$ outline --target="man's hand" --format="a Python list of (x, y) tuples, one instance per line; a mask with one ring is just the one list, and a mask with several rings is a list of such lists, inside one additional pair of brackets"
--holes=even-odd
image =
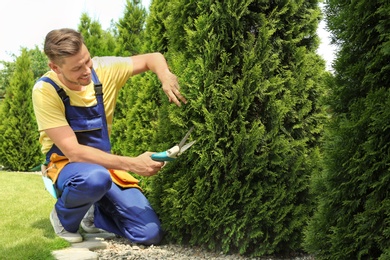
[(146, 177), (155, 175), (164, 165), (164, 162), (158, 162), (151, 159), (152, 152), (146, 152), (136, 157), (132, 158), (131, 167), (130, 171), (135, 173), (141, 176), (145, 176)]
[(158, 77), (162, 84), (162, 87), (170, 102), (174, 102), (177, 106), (181, 106), (181, 101), (185, 104), (188, 102), (180, 92), (180, 87), (178, 83), (177, 77), (170, 71), (166, 61), (164, 57), (161, 53), (149, 53), (133, 56), (131, 57), (133, 62), (133, 76), (144, 72), (150, 70), (157, 74)]
[(160, 79), (162, 83), (162, 87), (169, 100), (169, 102), (173, 102), (174, 103), (178, 106), (180, 107), (182, 102), (186, 105), (187, 101), (184, 96), (180, 93), (180, 87), (176, 76), (167, 69), (164, 73), (164, 74), (160, 76)]

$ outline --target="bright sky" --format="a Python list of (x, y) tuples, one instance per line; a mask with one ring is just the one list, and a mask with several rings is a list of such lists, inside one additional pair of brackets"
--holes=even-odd
[[(43, 47), (44, 38), (49, 31), (53, 29), (66, 27), (76, 29), (80, 21), (81, 14), (85, 12), (94, 20), (98, 20), (102, 26), (104, 30), (109, 28), (111, 21), (117, 22), (119, 18), (123, 17), (126, 0), (116, 0), (112, 1), (104, 0), (13, 0), (0, 0), (0, 60), (7, 61), (13, 61), (11, 54), (19, 55), (21, 46), (32, 50), (36, 45), (40, 48)], [(333, 48), (329, 43), (328, 34), (324, 28), (324, 23), (320, 24), (319, 34), (322, 40), (322, 43), (318, 52), (327, 62), (327, 69), (330, 70), (330, 64), (334, 57)], [(142, 0), (143, 5), (147, 8), (149, 7), (151, 0)]]

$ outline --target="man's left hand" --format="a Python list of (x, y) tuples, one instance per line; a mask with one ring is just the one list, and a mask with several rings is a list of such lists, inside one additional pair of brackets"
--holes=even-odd
[(162, 85), (163, 90), (167, 96), (169, 100), (169, 102), (173, 102), (174, 103), (178, 106), (180, 107), (181, 106), (181, 102), (185, 104), (187, 103), (187, 101), (185, 97), (180, 93), (180, 88), (176, 75), (175, 75), (168, 70), (166, 70), (166, 71), (161, 79)]

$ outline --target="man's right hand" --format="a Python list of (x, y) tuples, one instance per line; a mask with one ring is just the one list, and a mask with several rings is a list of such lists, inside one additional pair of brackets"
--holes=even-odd
[(164, 162), (159, 162), (152, 160), (151, 155), (155, 153), (152, 152), (146, 152), (136, 157), (131, 158), (132, 162), (131, 163), (131, 167), (130, 171), (135, 173), (141, 176), (145, 176), (146, 177), (155, 175), (164, 166)]

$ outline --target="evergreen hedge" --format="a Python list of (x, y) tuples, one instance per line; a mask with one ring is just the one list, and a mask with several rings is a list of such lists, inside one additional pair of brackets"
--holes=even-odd
[(390, 7), (389, 1), (369, 1), (361, 0), (355, 1), (327, 0), (326, 10), (328, 26), (333, 34), (333, 41), (338, 44), (339, 49), (337, 58), (334, 64), (335, 78), (328, 83), (331, 89), (328, 102), (330, 106), (331, 120), (326, 132), (325, 145), (325, 171), (313, 179), (313, 189), (318, 199), (317, 210), (306, 231), (305, 248), (320, 259), (390, 259), (390, 198), (389, 194), (390, 178), (389, 166), (390, 162), (390, 112), (389, 108), (390, 102), (390, 37), (388, 32)]
[(167, 50), (165, 54), (174, 73), (179, 77), (182, 90), (190, 102), (181, 108), (167, 103), (163, 93), (151, 82), (137, 97), (151, 97), (148, 109), (131, 120), (135, 131), (129, 131), (129, 139), (146, 132), (144, 141), (151, 145), (153, 151), (165, 150), (179, 141), (191, 126), (196, 126), (192, 138), (197, 140), (196, 144), (178, 160), (167, 165), (162, 173), (155, 177), (148, 188), (149, 198), (159, 214), (170, 241), (206, 246), (212, 250), (256, 256), (302, 250), (303, 230), (313, 209), (308, 189), (310, 175), (321, 170), (319, 162), (320, 155), (318, 147), (323, 128), (324, 114), (319, 101), (325, 90), (322, 77), (324, 73), (324, 63), (316, 53), (318, 42), (316, 31), (320, 15), (317, 1), (299, 1), (275, 2), (230, 0), (226, 1), (156, 1), (152, 3), (150, 17), (147, 27), (151, 40), (149, 50)]
[(7, 169), (21, 171), (27, 171), (41, 162), (42, 157), (40, 151), (40, 147), (38, 142), (39, 136), (35, 119), (33, 112), (31, 96), (32, 88), (34, 84), (34, 75), (29, 52), (23, 48), (21, 54), (16, 60), (14, 70), (9, 81), (9, 85), (6, 88), (5, 98), (1, 107), (0, 118), (0, 165), (2, 165)]

